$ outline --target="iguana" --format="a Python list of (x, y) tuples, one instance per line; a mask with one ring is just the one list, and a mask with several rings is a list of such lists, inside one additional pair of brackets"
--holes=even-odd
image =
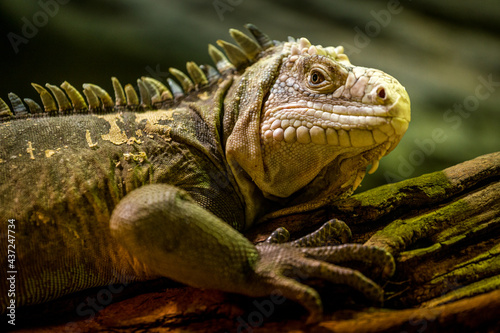
[[(264, 242), (254, 245), (239, 232), (271, 217), (318, 208), (349, 194), (359, 185), (369, 165), (374, 173), (381, 158), (396, 146), (407, 129), (410, 119), (410, 101), (405, 89), (397, 80), (381, 71), (352, 65), (341, 47), (314, 46), (305, 38), (274, 41), (250, 23), (247, 27), (254, 39), (235, 29), (229, 31), (236, 44), (217, 40), (224, 53), (211, 44), (207, 49), (217, 68), (187, 62), (187, 74), (171, 67), (170, 72), (180, 83), (168, 78), (168, 85), (147, 76), (137, 80), (138, 95), (133, 85), (122, 86), (116, 78), (112, 78), (115, 100), (99, 85), (83, 84), (84, 96), (66, 81), (59, 86), (32, 84), (39, 94), (43, 105), (10, 93), (11, 108), (0, 99), (0, 191), (2, 227), (1, 257), (1, 312), (5, 313), (13, 298), (16, 307), (46, 302), (77, 291), (118, 282), (125, 275), (139, 282), (163, 276), (194, 286), (259, 297), (278, 291), (285, 297), (301, 304), (309, 311), (309, 322), (319, 321), (322, 313), (321, 298), (315, 289), (294, 278), (298, 275), (349, 285), (377, 302), (383, 299), (383, 289), (357, 270), (336, 265), (355, 260), (372, 265), (386, 278), (394, 272), (394, 262), (390, 254), (380, 249), (359, 244), (328, 245), (332, 237), (347, 241), (350, 231), (342, 221), (329, 221), (316, 232), (290, 243), (285, 229), (279, 229)], [(10, 286), (4, 282), (13, 274), (15, 278), (15, 296), (7, 298)]]

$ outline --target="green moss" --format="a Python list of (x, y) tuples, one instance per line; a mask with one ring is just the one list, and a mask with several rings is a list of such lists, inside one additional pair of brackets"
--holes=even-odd
[(452, 191), (453, 186), (443, 172), (435, 172), (415, 178), (406, 180), (396, 183), (384, 185), (374, 189), (354, 195), (351, 199), (358, 201), (360, 206), (365, 207), (373, 207), (396, 206), (401, 202), (406, 200), (415, 201), (418, 197), (419, 201), (423, 199), (428, 202), (446, 197), (448, 193)]
[[(468, 204), (462, 199), (449, 204), (439, 209), (435, 210), (423, 215), (420, 215), (405, 219), (399, 219), (391, 223), (383, 229), (375, 233), (368, 242), (371, 245), (382, 246), (394, 254), (403, 250), (418, 240), (426, 237), (430, 237), (439, 231), (449, 227), (449, 225), (463, 219), (462, 215), (468, 211)], [(466, 220), (461, 223), (470, 223)]]

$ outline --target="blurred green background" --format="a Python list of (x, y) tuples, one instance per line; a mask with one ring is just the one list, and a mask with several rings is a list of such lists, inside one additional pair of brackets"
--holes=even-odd
[(134, 83), (137, 78), (144, 75), (165, 79), (170, 65), (184, 70), (186, 61), (193, 60), (199, 64), (210, 62), (206, 45), (220, 39), (229, 39), (228, 28), (244, 29), (243, 24), (251, 21), (276, 40), (286, 40), (287, 36), (306, 37), (313, 43), (326, 46), (343, 44), (353, 64), (378, 68), (394, 76), (407, 88), (412, 102), (412, 120), (408, 132), (394, 152), (382, 160), (378, 171), (364, 180), (362, 189), (435, 171), (479, 155), (500, 150), (500, 0), (473, 1), (435, 1), (354, 0), (346, 1), (312, 0), (308, 1), (262, 0), (170, 0), (75, 0), (1, 1), (0, 5), (0, 29), (1, 36), (0, 97), (6, 100), (9, 92), (38, 100), (37, 93), (30, 87), (30, 82), (60, 84), (66, 79), (76, 87), (89, 81), (111, 90), (110, 76), (116, 76), (124, 83)]

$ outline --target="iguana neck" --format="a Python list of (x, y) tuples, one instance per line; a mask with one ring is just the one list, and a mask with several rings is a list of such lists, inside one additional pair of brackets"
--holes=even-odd
[(270, 202), (265, 198), (262, 192), (255, 184), (249, 175), (248, 168), (263, 168), (259, 132), (261, 111), (265, 98), (274, 82), (284, 54), (276, 52), (270, 56), (261, 58), (259, 62), (248, 68), (240, 77), (236, 77), (232, 86), (224, 102), (224, 136), (226, 159), (238, 186), (246, 208), (245, 214), (246, 218), (245, 229), (249, 228), (255, 221), (269, 209)]

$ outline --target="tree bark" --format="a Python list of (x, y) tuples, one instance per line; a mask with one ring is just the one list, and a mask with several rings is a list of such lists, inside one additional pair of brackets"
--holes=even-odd
[[(106, 307), (93, 318), (86, 320), (62, 317), (56, 325), (34, 329), (37, 333), (55, 329), (82, 332), (104, 330), (115, 332), (151, 330), (158, 332), (182, 331), (197, 332), (338, 332), (488, 332), (500, 332), (499, 316), (500, 312), (500, 151), (462, 163), (444, 170), (404, 181), (379, 187), (337, 202), (330, 207), (310, 213), (283, 217), (251, 231), (247, 236), (254, 241), (261, 241), (279, 226), (286, 226), (295, 238), (312, 231), (329, 218), (343, 219), (351, 228), (354, 242), (381, 247), (392, 253), (397, 263), (396, 273), (384, 286), (387, 299), (383, 307), (373, 307), (361, 297), (339, 288), (317, 283), (325, 304), (324, 322), (311, 326), (304, 325), (307, 314), (300, 306), (288, 302), (269, 306), (265, 299), (255, 299), (213, 291), (207, 291), (166, 283), (159, 290), (144, 292)], [(63, 322), (69, 320), (75, 321), (69, 324)]]

